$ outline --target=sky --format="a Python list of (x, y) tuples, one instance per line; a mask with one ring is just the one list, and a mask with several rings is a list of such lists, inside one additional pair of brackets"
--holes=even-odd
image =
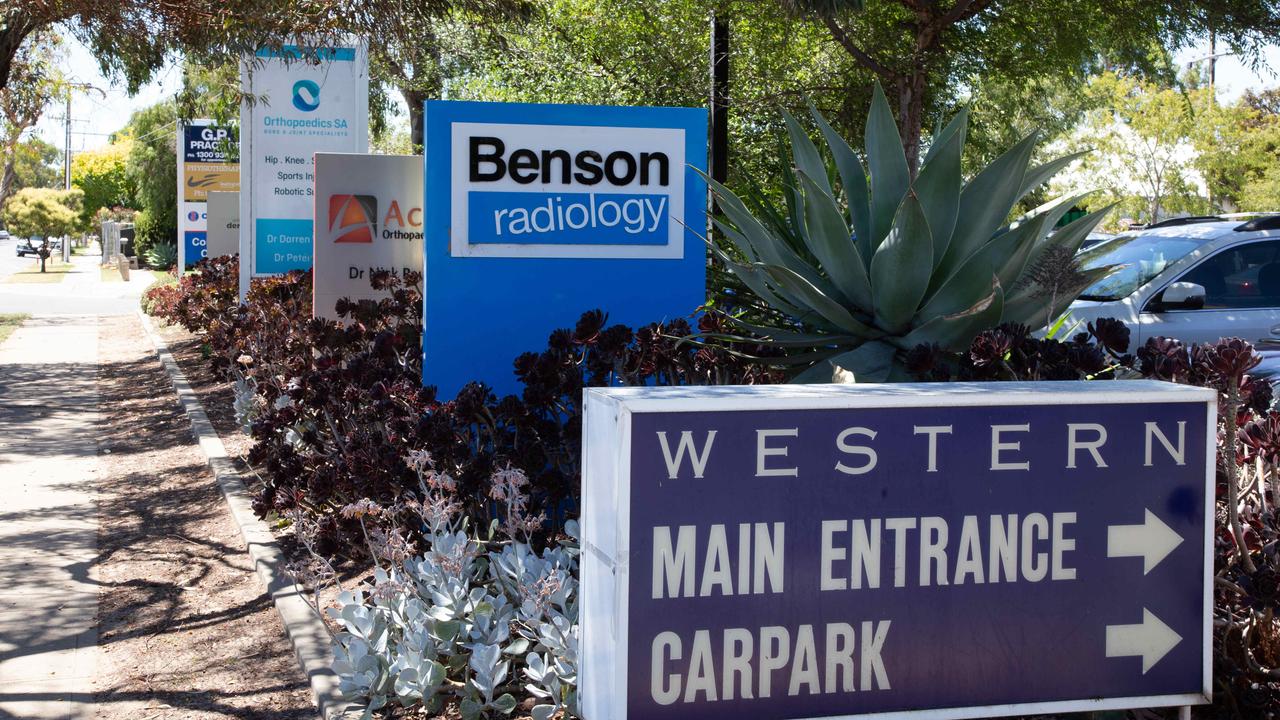
[[(181, 71), (174, 63), (157, 73), (154, 80), (131, 97), (118, 85), (103, 77), (91, 52), (77, 40), (69, 37), (63, 68), (76, 82), (88, 83), (105, 93), (105, 97), (94, 91), (80, 91), (73, 97), (71, 110), (72, 126), (71, 148), (73, 153), (107, 145), (110, 134), (124, 126), (132, 112), (174, 95), (181, 85)], [(1217, 82), (1220, 101), (1228, 102), (1240, 96), (1246, 88), (1259, 89), (1280, 84), (1280, 45), (1272, 45), (1264, 52), (1264, 61), (1272, 70), (1253, 71), (1243, 66), (1237, 58), (1229, 56), (1219, 58), (1217, 64)], [(64, 103), (59, 103), (48, 110), (35, 130), (42, 138), (64, 149)], [(1208, 55), (1208, 43), (1178, 53), (1175, 58), (1180, 65)]]

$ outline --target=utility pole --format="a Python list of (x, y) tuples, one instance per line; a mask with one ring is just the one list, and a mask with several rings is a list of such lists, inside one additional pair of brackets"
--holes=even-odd
[(71, 190), (71, 110), (73, 86), (69, 84), (66, 91), (66, 101), (64, 119), (64, 190)]
[(105, 99), (107, 94), (102, 90), (89, 83), (65, 82), (66, 92), (64, 122), (64, 190), (70, 190), (72, 185), (71, 180), (71, 171), (72, 151), (71, 147), (72, 127), (72, 116), (71, 112), (73, 95), (75, 90), (95, 91)]

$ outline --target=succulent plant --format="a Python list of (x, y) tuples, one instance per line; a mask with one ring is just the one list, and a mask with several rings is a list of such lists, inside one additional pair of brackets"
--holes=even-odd
[(1042, 328), (1058, 315), (1088, 286), (1111, 271), (1110, 267), (1083, 271), (1073, 257), (1084, 239), (1109, 208), (1084, 216), (1056, 230), (1055, 225), (1082, 196), (1067, 197), (1045, 204), (1013, 223), (1006, 222), (1016, 203), (1076, 158), (1076, 154), (1033, 166), (1030, 159), (1039, 133), (1032, 133), (964, 183), (960, 164), (967, 126), (967, 111), (962, 111), (936, 135), (917, 177), (911, 178), (900, 138), (882, 89), (876, 85), (867, 122), (866, 165), (814, 107), (809, 108), (835, 166), (835, 181), (817, 146), (794, 117), (785, 114), (794, 168), (786, 189), (788, 212), (762, 213), (763, 222), (727, 187), (708, 178), (723, 216), (712, 218), (720, 237), (711, 250), (759, 300), (776, 311), (777, 322), (761, 325), (738, 320), (735, 331), (721, 337), (761, 337), (788, 351), (787, 363), (797, 367), (796, 382), (829, 382), (840, 369), (851, 371), (859, 383), (906, 379), (905, 354), (922, 343), (955, 351), (965, 349), (977, 333), (1007, 322)]

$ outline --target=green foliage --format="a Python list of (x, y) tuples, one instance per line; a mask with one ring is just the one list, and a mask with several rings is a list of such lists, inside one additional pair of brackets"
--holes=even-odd
[(1206, 90), (1162, 85), (1129, 75), (1106, 71), (1092, 79), (1086, 91), (1094, 106), (1067, 145), (1072, 150), (1091, 150), (1070, 176), (1055, 185), (1062, 192), (1079, 192), (1087, 187), (1101, 190), (1086, 203), (1090, 210), (1106, 205), (1117, 206), (1116, 223), (1128, 217), (1148, 223), (1179, 214), (1203, 214), (1210, 211), (1198, 167), (1195, 140), (1208, 115), (1209, 102)]
[(127, 128), (133, 139), (126, 161), (125, 180), (134, 185), (134, 206), (141, 210), (135, 224), (135, 248), (139, 256), (144, 256), (147, 249), (164, 244), (176, 246), (177, 222), (176, 157), (176, 121), (178, 113), (174, 102), (168, 101), (145, 108), (134, 113)]
[(58, 147), (37, 137), (32, 137), (21, 142), (15, 147), (13, 156), (14, 162), (13, 190), (29, 187), (55, 188), (61, 187), (63, 179), (61, 167), (62, 153)]
[(6, 203), (0, 216), (9, 231), (18, 236), (67, 236), (79, 227), (79, 214), (83, 200), (83, 193), (77, 189), (66, 191), (44, 188), (25, 188), (12, 195)]
[(1198, 156), (1196, 166), (1203, 175), (1213, 198), (1218, 205), (1232, 204), (1242, 211), (1271, 211), (1280, 208), (1280, 170), (1275, 162), (1280, 153), (1280, 89), (1255, 94), (1250, 93), (1236, 102), (1225, 106), (1212, 105), (1202, 110), (1195, 126), (1194, 141)]
[(126, 137), (102, 148), (79, 153), (74, 158), (72, 164), (72, 183), (85, 193), (84, 207), (81, 214), (83, 224), (88, 225), (99, 209), (133, 205), (136, 188), (127, 171), (127, 161), (133, 144), (131, 138)]
[(1027, 136), (964, 184), (960, 169), (968, 119), (964, 110), (940, 131), (915, 180), (908, 179), (906, 156), (885, 97), (877, 85), (867, 120), (866, 165), (815, 108), (812, 112), (840, 180), (838, 188), (830, 181), (826, 161), (801, 125), (788, 115), (795, 180), (785, 179), (791, 217), (774, 212), (759, 220), (732, 191), (711, 181), (725, 218), (714, 219), (719, 231), (713, 252), (773, 314), (763, 327), (737, 320), (741, 335), (759, 335), (788, 350), (800, 382), (830, 382), (833, 366), (851, 371), (860, 383), (905, 379), (904, 354), (922, 344), (955, 351), (966, 347), (977, 333), (1007, 322), (1040, 327), (1059, 315), (1083, 289), (1111, 270), (1081, 271), (1074, 259), (1077, 248), (1104, 213), (1089, 214), (1048, 235), (1058, 220), (1080, 197), (1068, 197), (1046, 205), (1011, 226), (1005, 220), (1017, 201), (1071, 161), (1070, 157), (1036, 166), (1029, 165), (1037, 134)]
[(158, 243), (146, 249), (142, 256), (149, 268), (160, 270), (167, 270), (176, 266), (177, 256), (177, 249), (176, 244), (162, 243)]

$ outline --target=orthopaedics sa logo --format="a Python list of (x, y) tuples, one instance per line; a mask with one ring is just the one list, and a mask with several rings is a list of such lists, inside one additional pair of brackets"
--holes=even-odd
[(335, 194), (329, 198), (329, 232), (335, 243), (372, 243), (377, 233), (377, 200), (373, 195)]
[(295, 108), (303, 112), (311, 112), (317, 110), (320, 104), (320, 87), (315, 81), (304, 79), (294, 83), (292, 90), (292, 103)]

